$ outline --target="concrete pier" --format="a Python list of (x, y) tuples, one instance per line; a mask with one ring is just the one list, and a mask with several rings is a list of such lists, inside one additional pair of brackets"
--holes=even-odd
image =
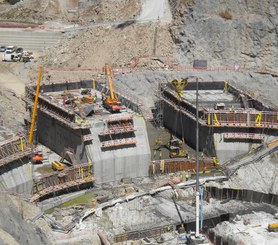
[[(39, 105), (37, 127), (37, 140), (58, 154), (61, 155), (65, 148), (70, 148), (74, 151), (77, 161), (81, 163), (85, 163), (92, 162), (92, 169), (97, 183), (102, 183), (121, 180), (123, 178), (130, 178), (147, 176), (151, 157), (145, 122), (142, 116), (136, 116), (135, 112), (140, 112), (139, 106), (129, 99), (119, 94), (119, 98), (123, 106), (121, 113), (112, 114), (102, 107), (101, 92), (106, 91), (108, 88), (97, 82), (89, 81), (69, 82), (45, 85), (41, 87), (42, 92), (39, 97)], [(25, 89), (27, 95), (25, 100), (31, 113), (33, 104), (34, 94), (34, 87), (30, 86)], [(93, 105), (82, 101), (84, 91), (90, 91), (90, 94), (98, 95), (96, 100)], [(72, 104), (65, 104), (65, 97), (72, 99)], [(86, 111), (90, 111), (89, 116)]]
[[(239, 154), (248, 153), (253, 144), (264, 143), (264, 136), (272, 135), (277, 137), (278, 131), (278, 123), (277, 112), (242, 91), (235, 88), (224, 81), (209, 82), (203, 81), (199, 83), (199, 146), (201, 151), (211, 156), (216, 156), (220, 161), (225, 161)], [(169, 83), (162, 83), (160, 86), (160, 99), (162, 103), (164, 126), (180, 138), (185, 140), (187, 144), (194, 148), (196, 147), (196, 81), (187, 83), (189, 84), (178, 94), (176, 88)]]

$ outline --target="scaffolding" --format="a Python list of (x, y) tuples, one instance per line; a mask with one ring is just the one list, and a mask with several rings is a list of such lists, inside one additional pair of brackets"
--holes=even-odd
[(91, 172), (92, 170), (92, 165), (90, 162), (87, 164), (78, 164), (68, 168), (58, 173), (46, 175), (42, 176), (40, 179), (34, 180), (33, 187), (33, 195), (30, 200), (34, 202), (40, 201), (42, 199), (52, 195), (54, 196), (62, 194), (70, 189), (75, 188), (80, 188), (84, 185), (83, 187), (92, 186), (95, 180), (95, 179)]
[(104, 149), (115, 148), (130, 146), (135, 146), (136, 144), (136, 138), (134, 137), (130, 138), (127, 138), (114, 140), (106, 141), (101, 143), (101, 149), (106, 150)]
[(21, 136), (16, 136), (11, 138), (4, 141), (0, 142), (0, 166), (4, 166), (15, 161), (20, 159), (31, 155), (32, 151), (30, 145), (26, 143), (24, 138)]
[[(176, 158), (174, 159), (168, 159), (158, 160), (152, 161), (150, 166), (149, 167), (149, 175), (151, 176), (172, 173), (180, 172), (184, 171), (196, 173), (196, 159), (194, 158)], [(216, 168), (213, 158), (205, 157), (202, 158), (200, 158), (199, 167), (199, 171), (203, 172), (209, 171)]]
[[(220, 110), (208, 109), (203, 107), (199, 109), (199, 116), (200, 114), (199, 122), (202, 126), (213, 127), (238, 128), (249, 128), (272, 129), (278, 129), (278, 112), (270, 110), (268, 111), (262, 111), (255, 109), (248, 108), (247, 99), (252, 97), (243, 94), (243, 92), (237, 90), (229, 84), (228, 90), (232, 90), (234, 94), (239, 94), (244, 97), (243, 102), (245, 109), (240, 109), (234, 110), (233, 108)], [(161, 91), (160, 96), (161, 100), (175, 110), (180, 112), (184, 114), (191, 119), (196, 120), (196, 110), (195, 105), (184, 99), (182, 101), (175, 92), (165, 84), (161, 84), (160, 87)], [(221, 86), (225, 88), (225, 82), (214, 82), (213, 84), (209, 84), (210, 88), (215, 85), (215, 89), (219, 89)], [(201, 85), (205, 87), (205, 84)]]
[(263, 141), (265, 137), (263, 134), (251, 133), (224, 133), (224, 139), (229, 140), (234, 140), (232, 139), (238, 140), (242, 140), (240, 139), (246, 140), (244, 139), (250, 140)]

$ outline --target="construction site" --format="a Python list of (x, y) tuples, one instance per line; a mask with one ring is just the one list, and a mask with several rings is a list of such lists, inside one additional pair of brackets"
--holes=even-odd
[(0, 193), (0, 244), (178, 244), (253, 245), (258, 244), (277, 245), (278, 241), (278, 103), (277, 95), (278, 73), (277, 25), (278, 5), (272, 1), (234, 1), (168, 0), (48, 1), (0, 1), (0, 47), (21, 46), (27, 53), (30, 49), (36, 58), (30, 62), (1, 62), (0, 67)]

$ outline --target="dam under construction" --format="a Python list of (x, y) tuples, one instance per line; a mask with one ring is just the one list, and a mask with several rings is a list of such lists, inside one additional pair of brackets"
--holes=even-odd
[[(32, 223), (44, 218), (50, 224), (57, 239), (63, 240), (59, 234), (88, 236), (81, 233), (81, 225), (90, 229), (96, 226), (99, 230), (108, 225), (106, 215), (113, 224), (114, 229), (106, 232), (108, 238), (103, 237), (104, 230), (99, 235), (101, 240), (121, 244), (125, 242), (149, 239), (167, 238), (172, 233), (179, 233), (178, 238), (181, 242), (183, 232), (195, 229), (193, 203), (194, 187), (198, 170), (205, 204), (202, 211), (203, 224), (202, 229), (213, 244), (232, 244), (230, 240), (223, 235), (219, 236), (214, 226), (227, 222), (236, 216), (248, 214), (253, 211), (267, 213), (265, 219), (272, 220), (267, 214), (277, 212), (277, 195), (272, 191), (275, 187), (276, 177), (271, 177), (273, 189), (268, 192), (250, 189), (242, 182), (240, 187), (231, 181), (238, 171), (275, 154), (278, 148), (277, 132), (278, 128), (278, 111), (270, 106), (260, 101), (246, 91), (241, 90), (228, 81), (207, 81), (199, 77), (171, 80), (159, 83), (156, 95), (156, 107), (152, 109), (153, 115), (147, 114), (143, 106), (124, 94), (113, 92), (114, 87), (109, 85), (109, 72), (94, 80), (67, 81), (26, 86), (24, 100), (26, 104), (26, 134), (13, 135), (3, 131), (2, 135), (4, 140), (0, 142), (0, 169), (1, 191), (10, 193), (39, 207), (40, 211), (32, 216)], [(27, 141), (34, 116), (34, 108), (37, 108), (36, 121), (33, 132), (34, 138), (32, 142)], [(198, 169), (197, 167), (196, 145), (197, 123), (199, 128), (199, 142)], [(117, 99), (117, 103), (109, 107), (107, 94)], [(62, 205), (76, 202), (72, 209), (63, 210)], [(89, 196), (91, 197), (79, 206), (77, 199)], [(67, 218), (57, 216), (57, 211), (67, 213)], [(39, 162), (33, 160), (40, 154), (44, 156)], [(134, 221), (129, 220), (130, 216), (135, 217)], [(123, 223), (117, 220), (118, 215)]]

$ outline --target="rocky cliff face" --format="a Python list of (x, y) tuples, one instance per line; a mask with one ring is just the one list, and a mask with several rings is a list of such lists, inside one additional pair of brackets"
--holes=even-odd
[(179, 60), (182, 64), (191, 65), (194, 59), (207, 59), (210, 66), (225, 65), (229, 66), (237, 64), (248, 67), (278, 69), (278, 1), (266, 0), (174, 0), (170, 0), (175, 18), (175, 22), (171, 30), (172, 37), (177, 45), (180, 52)]

